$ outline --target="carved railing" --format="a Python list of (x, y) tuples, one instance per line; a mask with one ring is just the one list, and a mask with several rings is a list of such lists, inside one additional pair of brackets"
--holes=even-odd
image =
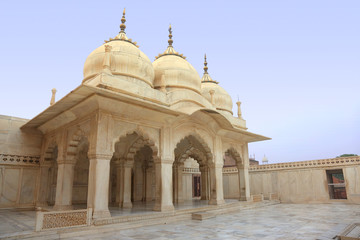
[(87, 209), (78, 210), (58, 211), (51, 211), (47, 212), (37, 211), (36, 216), (36, 223), (35, 230), (38, 231), (50, 229), (56, 229), (61, 228), (72, 227), (87, 226), (91, 224), (91, 217), (92, 209), (91, 208)]
[(19, 155), (11, 154), (4, 154), (0, 153), (0, 164), (24, 164), (39, 165), (40, 156)]
[(185, 168), (184, 166), (183, 172), (186, 173), (199, 173), (200, 172), (199, 168)]
[(261, 171), (266, 171), (287, 169), (306, 168), (327, 167), (339, 166), (346, 165), (355, 165), (360, 164), (360, 156), (355, 156), (357, 157), (345, 157), (337, 158), (325, 159), (306, 161), (293, 162), (281, 163), (272, 164), (258, 165), (252, 165), (248, 168), (250, 172)]
[(227, 168), (223, 168), (223, 173), (231, 174), (232, 173), (237, 173), (238, 171), (237, 167), (225, 167)]
[(264, 199), (263, 194), (258, 194), (256, 195), (251, 195), (253, 203), (254, 202), (262, 202)]

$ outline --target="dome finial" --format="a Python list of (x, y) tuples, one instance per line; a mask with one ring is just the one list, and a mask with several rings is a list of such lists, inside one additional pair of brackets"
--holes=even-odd
[(123, 11), (123, 17), (122, 15), (121, 21), (122, 23), (120, 25), (120, 29), (121, 29), (120, 33), (123, 32), (121, 33), (125, 33), (126, 26), (125, 23), (126, 22), (125, 15), (125, 7)]
[(169, 42), (169, 47), (172, 47), (173, 40), (172, 39), (172, 28), (170, 23), (169, 26), (169, 30), (168, 28), (169, 33), (169, 37), (168, 44)]
[(175, 55), (180, 57), (184, 59), (186, 59), (186, 57), (182, 55), (184, 54), (178, 54), (180, 53), (176, 52), (172, 45), (173, 44), (172, 35), (173, 37), (172, 32), (172, 28), (171, 24), (169, 24), (169, 28), (168, 29), (169, 33), (168, 37), (169, 35), (168, 44), (169, 44), (167, 48), (164, 53), (160, 54), (154, 58), (157, 59), (163, 56), (168, 55)]
[(207, 62), (207, 58), (205, 53), (204, 60), (204, 74), (205, 74), (209, 73), (206, 71), (208, 71)]
[(204, 82), (208, 82), (215, 83), (217, 84), (218, 82), (212, 79), (208, 73), (207, 60), (206, 53), (204, 56), (204, 73), (202, 79), (203, 84)]

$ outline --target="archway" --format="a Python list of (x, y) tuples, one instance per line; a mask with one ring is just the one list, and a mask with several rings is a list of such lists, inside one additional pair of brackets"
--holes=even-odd
[(74, 175), (73, 183), (72, 198), (72, 205), (79, 205), (75, 208), (86, 208), (87, 204), (88, 189), (89, 169), (90, 162), (89, 161), (88, 155), (89, 143), (86, 137), (82, 136), (79, 140), (77, 145), (77, 149), (75, 158)]
[(151, 140), (145, 135), (136, 131), (119, 138), (120, 139), (115, 144), (115, 151), (112, 159), (110, 168), (111, 173), (110, 182), (110, 204), (124, 208), (131, 208), (134, 202), (139, 202), (144, 201), (148, 202), (154, 200), (155, 196), (155, 179), (154, 160), (157, 156), (157, 148), (152, 140)]
[(224, 198), (229, 199), (240, 199), (244, 194), (244, 185), (243, 181), (244, 173), (244, 168), (242, 159), (240, 155), (236, 149), (231, 147), (224, 152), (223, 180)]
[[(180, 203), (186, 200), (199, 199), (206, 200), (210, 199), (209, 162), (211, 162), (212, 156), (210, 149), (202, 139), (193, 135), (188, 135), (179, 142), (174, 150), (175, 158), (173, 165), (173, 203)], [(185, 168), (185, 161), (186, 165), (190, 163), (190, 168)], [(198, 168), (195, 168), (197, 164)], [(185, 175), (183, 174), (185, 169)]]

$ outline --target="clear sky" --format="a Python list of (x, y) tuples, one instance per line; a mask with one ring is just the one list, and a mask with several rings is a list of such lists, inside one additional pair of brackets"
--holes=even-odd
[(249, 152), (259, 160), (266, 154), (270, 163), (308, 160), (334, 157), (344, 153), (360, 153), (360, 0), (318, 0), (278, 1), (274, 0), (228, 1), (84, 1), (0, 1), (0, 73), (0, 114), (26, 118), (32, 118), (49, 106), (52, 88), (57, 88), (57, 100), (81, 84), (83, 67), (86, 57), (106, 39), (113, 37), (118, 33), (122, 10), (126, 6), (127, 36), (137, 42), (141, 49), (151, 60), (166, 49), (169, 22), (173, 27), (174, 48), (184, 54), (201, 76), (203, 71), (203, 54), (207, 53), (209, 74), (223, 86), (233, 98), (235, 115), (237, 95), (242, 103), (242, 110), (249, 131), (271, 137), (273, 140), (249, 144)]

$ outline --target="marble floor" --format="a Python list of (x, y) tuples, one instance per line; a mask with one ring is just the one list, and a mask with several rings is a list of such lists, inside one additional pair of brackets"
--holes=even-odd
[(360, 222), (360, 205), (332, 204), (278, 204), (260, 208), (245, 210), (233, 214), (221, 215), (214, 218), (202, 221), (195, 220), (178, 222), (164, 225), (151, 226), (105, 233), (72, 238), (73, 239), (121, 239), (125, 240), (130, 239), (213, 239), (265, 239), (263, 240), (278, 239), (289, 240), (293, 239), (300, 240), (304, 239), (311, 240), (319, 239), (320, 240), (331, 239), (345, 228), (349, 224), (355, 222)]
[[(345, 228), (349, 223), (360, 222), (360, 205), (348, 205), (340, 203), (333, 204), (280, 204), (257, 208), (238, 211), (232, 214), (219, 215), (214, 218), (202, 221), (192, 220), (175, 222), (164, 225), (159, 225), (123, 230), (116, 230), (116, 227), (110, 232), (96, 234), (92, 233), (78, 237), (71, 237), (71, 239), (184, 239), (284, 239), (288, 240), (293, 239), (331, 239)], [(35, 211), (0, 210), (0, 235), (15, 232), (32, 232), (34, 228)], [(123, 210), (123, 214), (127, 212), (135, 214), (147, 212), (152, 207), (150, 203), (148, 206), (143, 206), (135, 207), (138, 211)], [(190, 202), (181, 206), (177, 206), (178, 209), (189, 207)], [(206, 204), (200, 201), (192, 204), (199, 206)], [(111, 214), (115, 213), (113, 209)]]

